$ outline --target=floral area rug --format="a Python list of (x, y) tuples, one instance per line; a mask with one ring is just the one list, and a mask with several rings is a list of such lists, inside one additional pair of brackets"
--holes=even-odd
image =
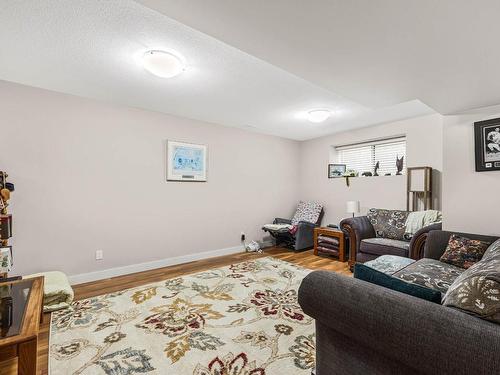
[(301, 281), (310, 271), (275, 258), (267, 257), (170, 280), (75, 302), (72, 307), (52, 314), (49, 361), (50, 375), (85, 374), (130, 375), (137, 374), (198, 375), (235, 375), (310, 374), (315, 361), (314, 321), (303, 313), (297, 301), (297, 291)]

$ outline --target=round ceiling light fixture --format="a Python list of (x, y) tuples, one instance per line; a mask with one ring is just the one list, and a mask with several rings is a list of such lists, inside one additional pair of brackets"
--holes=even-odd
[(156, 50), (150, 50), (145, 53), (143, 57), (143, 65), (144, 69), (153, 74), (159, 77), (164, 78), (171, 78), (176, 76), (180, 74), (184, 71), (185, 67), (183, 61), (177, 56), (172, 53), (164, 51)]
[(307, 117), (310, 122), (316, 123), (320, 123), (326, 121), (331, 115), (331, 111), (327, 109), (315, 109), (308, 111), (307, 116)]

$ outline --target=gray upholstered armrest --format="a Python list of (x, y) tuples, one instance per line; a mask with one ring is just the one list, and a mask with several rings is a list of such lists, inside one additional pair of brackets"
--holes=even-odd
[(296, 243), (295, 248), (298, 249), (304, 249), (308, 248), (313, 247), (314, 243), (314, 228), (319, 225), (312, 223), (304, 221), (299, 221), (295, 239)]
[(414, 234), (410, 242), (409, 253), (409, 257), (416, 260), (420, 259), (424, 257), (424, 248), (428, 233), (432, 230), (442, 230), (442, 223), (435, 223), (437, 224), (432, 224), (422, 228)]
[[(500, 356), (494, 354), (500, 352), (500, 326), (471, 316), (454, 309), (449, 308), (356, 279), (325, 271), (316, 271), (308, 275), (303, 281), (299, 290), (299, 302), (305, 313), (316, 319), (316, 328), (326, 327), (350, 338), (364, 348), (369, 348), (391, 361), (402, 363), (419, 373), (432, 374), (496, 374), (500, 368)], [(317, 351), (328, 349), (328, 343), (317, 341)]]
[(291, 219), (278, 218), (274, 218), (276, 219), (273, 222), (273, 224), (287, 224), (291, 225)]
[(492, 243), (496, 241), (499, 237), (456, 232), (436, 230), (432, 230), (427, 234), (427, 238), (425, 242), (424, 251), (424, 257), (426, 258), (439, 259), (446, 249), (447, 245), (452, 234), (455, 234), (469, 238), (488, 242)]
[(375, 231), (367, 216), (360, 216), (358, 217), (348, 218), (341, 220), (340, 225), (341, 229), (348, 233), (349, 237), (349, 247), (351, 254), (351, 258), (355, 260), (355, 256), (358, 250), (359, 250), (360, 244), (363, 239), (372, 238), (376, 237)]

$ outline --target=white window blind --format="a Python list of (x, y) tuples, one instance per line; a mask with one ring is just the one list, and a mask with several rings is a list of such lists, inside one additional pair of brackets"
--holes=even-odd
[(347, 168), (358, 171), (360, 175), (365, 172), (369, 172), (374, 173), (374, 169), (377, 162), (379, 162), (379, 167), (378, 174), (382, 176), (389, 173), (394, 176), (397, 172), (396, 159), (404, 156), (403, 174), (406, 169), (406, 137), (399, 137), (388, 139), (335, 147), (337, 155), (337, 162), (341, 164), (346, 164)]

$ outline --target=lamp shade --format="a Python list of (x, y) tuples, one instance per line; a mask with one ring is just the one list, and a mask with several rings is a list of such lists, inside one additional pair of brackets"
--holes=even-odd
[(346, 211), (348, 213), (353, 213), (351, 214), (358, 213), (360, 210), (360, 202), (358, 201), (347, 201), (346, 208), (347, 208)]

